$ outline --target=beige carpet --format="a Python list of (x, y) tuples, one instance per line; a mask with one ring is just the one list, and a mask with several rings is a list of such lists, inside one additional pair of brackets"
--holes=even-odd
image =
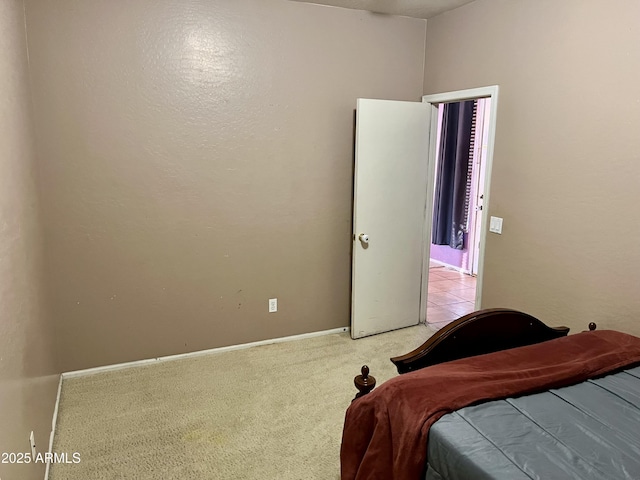
[(50, 480), (135, 480), (266, 479), (291, 480), (311, 479), (334, 480), (339, 478), (339, 452), (344, 413), (355, 393), (353, 379), (362, 364), (368, 364), (379, 383), (397, 374), (388, 357), (405, 353), (420, 345), (433, 331), (422, 325), (354, 341), (345, 333), (169, 362), (67, 380), (63, 383), (54, 448), (54, 452), (80, 452), (80, 464), (56, 464), (51, 467)]

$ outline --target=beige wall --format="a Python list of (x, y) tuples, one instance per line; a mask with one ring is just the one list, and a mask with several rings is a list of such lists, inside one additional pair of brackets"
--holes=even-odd
[[(48, 274), (61, 370), (69, 370), (347, 326), (349, 321), (353, 130), (356, 97), (419, 100), (422, 90), (426, 21), (278, 0), (157, 1), (27, 0), (27, 20), (39, 148)], [(267, 314), (267, 300), (273, 296), (279, 299), (279, 313)]]
[[(34, 144), (30, 115), (23, 5), (21, 0), (0, 0), (0, 432), (0, 452), (29, 452), (29, 433), (34, 430), (38, 451), (47, 451), (57, 384), (53, 369), (50, 324), (45, 314), (42, 281), (42, 255), (41, 236), (38, 225), (38, 205), (34, 177)], [(44, 472), (44, 466), (0, 464), (0, 476), (4, 479), (42, 479)]]
[(612, 2), (576, 0), (480, 0), (428, 21), (424, 93), (431, 93), (498, 84), (500, 90), (490, 208), (488, 214), (504, 217), (503, 235), (488, 234), (482, 307), (506, 306), (520, 308), (554, 324), (565, 324), (580, 332), (593, 320), (602, 328), (616, 328), (639, 335), (640, 235), (639, 211), (640, 199), (640, 34), (640, 1), (630, 0)]

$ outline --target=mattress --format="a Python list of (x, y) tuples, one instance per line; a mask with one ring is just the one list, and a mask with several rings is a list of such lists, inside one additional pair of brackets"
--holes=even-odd
[(426, 480), (472, 480), (495, 479), (507, 480), (534, 479), (600, 479), (605, 480), (640, 479), (640, 366), (567, 387), (520, 397), (494, 401), (467, 407), (443, 416), (430, 429), (428, 441)]

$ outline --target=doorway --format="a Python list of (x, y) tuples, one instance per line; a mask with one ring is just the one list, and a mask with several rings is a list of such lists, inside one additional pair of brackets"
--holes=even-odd
[[(434, 95), (424, 96), (422, 101), (431, 105), (432, 118), (429, 162), (428, 197), (425, 236), (426, 249), (423, 270), (423, 288), (422, 315), (423, 322), (437, 329), (466, 314), (481, 308), (484, 247), (488, 223), (485, 213), (489, 199), (491, 171), (495, 133), (498, 87), (493, 86)], [(441, 179), (443, 155), (443, 128), (451, 118), (451, 111), (447, 117), (447, 109), (464, 103), (471, 104), (472, 119), (466, 123), (468, 146), (463, 145), (462, 151), (466, 151), (468, 163), (462, 163), (458, 176), (464, 177), (462, 192), (458, 191), (456, 224), (454, 224), (453, 239), (434, 238), (434, 223), (438, 223), (438, 183)], [(445, 228), (450, 228), (452, 223), (445, 224)]]
[[(427, 291), (431, 242), (427, 241), (433, 216), (437, 121), (439, 104), (481, 98), (491, 98), (491, 111), (484, 180), (484, 205), (488, 204), (498, 87), (494, 86), (435, 95), (424, 96), (421, 102), (395, 101), (375, 99), (357, 99), (356, 111), (352, 253), (351, 312), (351, 337), (357, 338), (427, 322)], [(480, 306), (485, 233), (488, 227), (485, 214), (481, 220), (474, 309)]]
[(430, 251), (429, 276), (427, 287), (427, 323), (435, 328), (439, 328), (462, 316), (475, 310), (476, 281), (480, 241), (480, 233), (484, 194), (484, 176), (489, 133), (491, 98), (481, 98), (458, 102), (442, 103), (438, 105), (438, 118), (436, 140), (437, 150), (435, 162), (434, 189), (434, 208), (430, 239), (431, 243)]

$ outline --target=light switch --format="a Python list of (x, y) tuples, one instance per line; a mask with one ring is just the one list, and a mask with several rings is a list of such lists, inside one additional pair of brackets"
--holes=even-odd
[(491, 216), (490, 219), (490, 224), (489, 231), (494, 233), (501, 234), (502, 230), (503, 218)]

